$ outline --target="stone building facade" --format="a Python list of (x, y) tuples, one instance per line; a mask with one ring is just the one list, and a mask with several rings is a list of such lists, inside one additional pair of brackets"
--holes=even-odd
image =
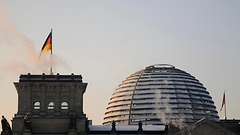
[[(87, 120), (86, 116), (83, 112), (83, 95), (87, 87), (87, 83), (82, 83), (82, 76), (73, 74), (69, 75), (44, 75), (46, 74), (38, 75), (31, 75), (30, 73), (26, 75), (20, 75), (19, 82), (14, 82), (18, 95), (18, 110), (14, 117), (12, 121), (12, 129), (13, 134), (17, 135), (21, 135), (27, 132), (35, 134), (66, 134), (70, 133), (83, 134), (85, 133), (85, 124)], [(27, 114), (30, 118), (30, 127), (26, 127), (26, 124), (23, 123)], [(72, 117), (70, 119), (70, 113)]]

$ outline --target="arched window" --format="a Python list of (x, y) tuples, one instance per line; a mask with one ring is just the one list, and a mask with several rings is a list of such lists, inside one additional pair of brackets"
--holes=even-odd
[(52, 110), (53, 108), (54, 110), (54, 103), (53, 102), (49, 102), (48, 107), (48, 109)]
[(34, 103), (34, 107), (33, 108), (37, 110), (41, 109), (40, 108), (40, 103), (41, 102), (37, 101)]
[(61, 105), (61, 109), (63, 110), (67, 110), (68, 108), (68, 103), (66, 102), (62, 102)]

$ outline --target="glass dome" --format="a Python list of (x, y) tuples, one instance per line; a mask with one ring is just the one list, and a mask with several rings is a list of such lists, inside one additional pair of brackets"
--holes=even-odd
[(159, 64), (150, 66), (131, 75), (124, 80), (115, 91), (112, 96), (109, 102), (106, 110), (103, 125), (111, 124), (113, 120), (118, 124), (136, 125), (140, 121), (144, 124), (150, 125), (157, 124), (165, 124), (171, 122), (195, 122), (203, 118), (208, 117), (208, 119), (215, 121), (219, 121), (219, 116), (211, 96), (204, 86), (192, 75), (182, 70), (178, 69), (171, 65), (165, 64)]

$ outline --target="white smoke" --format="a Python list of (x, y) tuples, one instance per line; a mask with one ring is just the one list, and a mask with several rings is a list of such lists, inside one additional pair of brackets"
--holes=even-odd
[[(171, 120), (173, 115), (173, 111), (171, 106), (170, 103), (170, 95), (164, 95), (163, 97), (162, 90), (163, 89), (156, 89), (155, 97), (156, 99), (156, 107), (155, 109), (158, 117), (161, 121), (162, 123), (166, 125), (171, 124), (179, 128), (180, 129), (182, 129), (187, 126), (184, 122), (185, 120), (185, 115), (183, 113), (179, 113), (178, 118), (179, 119), (173, 120), (175, 121)], [(170, 82), (167, 80), (165, 80), (163, 81), (164, 85), (168, 85)], [(164, 108), (166, 109), (161, 109)]]
[(155, 94), (156, 100), (155, 99), (156, 103), (156, 109), (155, 107), (156, 113), (159, 119), (161, 119), (161, 122), (164, 124), (169, 124), (170, 122), (169, 118), (167, 117), (169, 116), (173, 113), (172, 112), (171, 108), (169, 104), (169, 97), (166, 97), (166, 99), (164, 95), (164, 99), (162, 96), (161, 89), (157, 89)]
[(179, 119), (175, 121), (171, 121), (171, 125), (172, 124), (180, 129), (182, 129), (186, 127), (187, 126), (185, 122), (184, 124), (185, 119), (185, 115), (181, 113), (179, 115)]
[[(37, 50), (35, 47), (32, 41), (27, 38), (24, 34), (18, 31), (15, 27), (7, 18), (2, 10), (4, 8), (0, 8), (0, 48), (0, 52), (2, 56), (0, 59), (1, 60), (0, 67), (0, 71), (8, 72), (8, 76), (10, 74), (18, 75), (21, 73), (29, 73), (27, 72), (36, 73), (40, 73), (44, 72), (48, 73), (51, 66), (51, 60), (50, 56), (47, 55), (49, 54), (43, 55), (39, 60), (39, 56), (41, 45)], [(66, 69), (68, 67), (65, 61), (61, 58), (59, 56), (53, 55), (52, 62), (53, 67), (58, 66), (62, 66)], [(3, 6), (1, 2), (0, 3), (0, 7), (2, 7)], [(43, 41), (45, 40), (44, 38)]]

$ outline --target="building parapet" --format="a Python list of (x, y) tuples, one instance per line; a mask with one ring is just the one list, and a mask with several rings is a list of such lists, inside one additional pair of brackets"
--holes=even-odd
[(58, 73), (55, 75), (47, 75), (44, 73), (41, 75), (33, 75), (29, 73), (24, 75), (25, 74), (20, 75), (19, 80), (19, 82), (82, 82), (82, 76), (80, 75), (74, 75), (73, 73), (70, 75), (61, 75)]

